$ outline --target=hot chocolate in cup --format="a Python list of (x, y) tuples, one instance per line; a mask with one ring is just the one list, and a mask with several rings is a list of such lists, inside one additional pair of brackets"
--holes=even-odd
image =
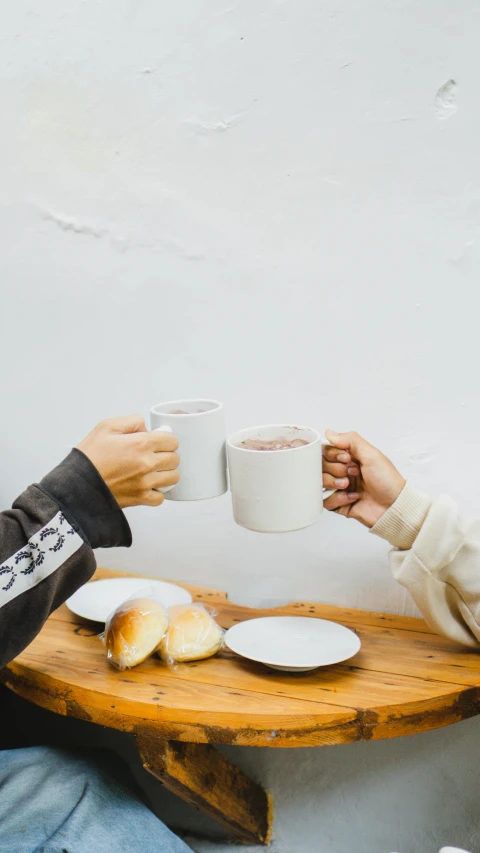
[(234, 518), (239, 525), (258, 532), (288, 532), (308, 527), (318, 519), (323, 509), (323, 501), (334, 492), (324, 490), (322, 482), (322, 447), (329, 444), (314, 428), (280, 424), (270, 424), (241, 430), (228, 437), (227, 449)]
[(303, 438), (289, 438), (282, 436), (278, 436), (272, 439), (262, 438), (246, 438), (239, 446), (245, 449), (260, 451), (273, 451), (293, 449), (309, 444), (310, 442)]
[(226, 452), (225, 444), (226, 440), (223, 405), (219, 401), (204, 399), (182, 399), (160, 403), (152, 407), (150, 414), (151, 429), (171, 432), (178, 438), (180, 461), (179, 468), (180, 480), (176, 485), (162, 489), (167, 500), (184, 501), (194, 501), (212, 498), (223, 494), (228, 490)]

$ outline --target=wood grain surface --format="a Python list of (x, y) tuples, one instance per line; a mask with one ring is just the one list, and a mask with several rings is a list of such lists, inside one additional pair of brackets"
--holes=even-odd
[[(154, 657), (133, 670), (118, 672), (107, 663), (103, 646), (98, 638), (99, 626), (74, 616), (65, 605), (53, 614), (38, 637), (7, 669), (3, 681), (23, 697), (58, 713), (81, 717), (119, 729), (134, 730), (137, 719), (155, 723), (167, 737), (188, 742), (267, 746), (271, 747), (310, 746), (398, 736), (440, 727), (479, 713), (480, 707), (480, 655), (431, 633), (422, 619), (299, 602), (273, 610), (248, 609), (229, 602), (223, 591), (187, 586), (196, 600), (209, 602), (217, 612), (217, 620), (225, 627), (259, 615), (294, 614), (333, 619), (357, 631), (362, 643), (361, 651), (347, 663), (296, 675), (272, 670), (239, 657), (226, 650), (212, 659), (170, 668)], [(122, 576), (122, 573), (99, 569), (94, 578)]]

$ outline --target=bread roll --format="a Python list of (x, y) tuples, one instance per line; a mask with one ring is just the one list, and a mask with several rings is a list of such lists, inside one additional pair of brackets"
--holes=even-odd
[(213, 655), (221, 648), (223, 640), (223, 631), (206, 610), (203, 605), (195, 604), (173, 606), (169, 609), (170, 621), (168, 630), (160, 645), (160, 652), (162, 659), (168, 662), (183, 662), (204, 659)]
[(107, 656), (111, 663), (121, 670), (133, 667), (142, 662), (157, 649), (168, 628), (168, 616), (166, 610), (160, 603), (148, 598), (139, 598), (127, 601), (120, 605), (110, 618), (106, 626), (104, 640), (107, 651)]

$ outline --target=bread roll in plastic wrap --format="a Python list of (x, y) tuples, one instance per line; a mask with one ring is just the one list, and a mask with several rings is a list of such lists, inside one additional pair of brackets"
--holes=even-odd
[(217, 653), (223, 644), (224, 631), (215, 621), (202, 604), (193, 603), (186, 605), (177, 605), (169, 608), (170, 623), (167, 631), (160, 645), (160, 652), (162, 659), (168, 663), (183, 662), (198, 660), (210, 657)]
[(102, 638), (107, 650), (107, 657), (111, 664), (120, 670), (131, 668), (142, 662), (157, 650), (168, 628), (169, 620), (167, 612), (161, 603), (146, 597), (131, 598), (120, 605), (108, 619), (105, 628), (105, 632)]

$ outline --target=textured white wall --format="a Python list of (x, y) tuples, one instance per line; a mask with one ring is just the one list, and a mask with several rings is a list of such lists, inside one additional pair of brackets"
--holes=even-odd
[[(479, 235), (480, 224), (478, 4), (376, 0), (314, 2), (201, 0), (180, 3), (91, 0), (16, 0), (2, 15), (0, 65), (0, 230), (1, 344), (3, 357), (0, 432), (2, 505), (51, 467), (101, 417), (134, 411), (147, 414), (150, 404), (172, 397), (210, 395), (225, 400), (229, 430), (267, 421), (294, 421), (340, 430), (354, 427), (382, 446), (422, 488), (453, 493), (467, 512), (480, 512), (476, 471), (480, 468), (478, 371)], [(268, 538), (234, 527), (228, 496), (215, 501), (129, 512), (136, 543), (129, 552), (100, 553), (103, 564), (223, 586), (239, 602), (307, 598), (413, 613), (405, 593), (389, 577), (384, 544), (337, 517), (324, 517), (317, 526), (296, 534)], [(300, 824), (305, 835), (297, 850), (318, 849), (320, 826), (315, 824), (315, 792), (307, 779), (318, 754), (311, 752), (305, 777), (297, 780), (299, 816), (309, 800), (312, 818)], [(359, 853), (389, 853), (372, 842), (368, 810), (353, 838)], [(401, 853), (434, 853), (435, 841)], [(432, 831), (432, 812), (425, 816), (425, 831)], [(348, 849), (329, 839), (328, 851)], [(415, 738), (402, 748), (415, 751)]]

